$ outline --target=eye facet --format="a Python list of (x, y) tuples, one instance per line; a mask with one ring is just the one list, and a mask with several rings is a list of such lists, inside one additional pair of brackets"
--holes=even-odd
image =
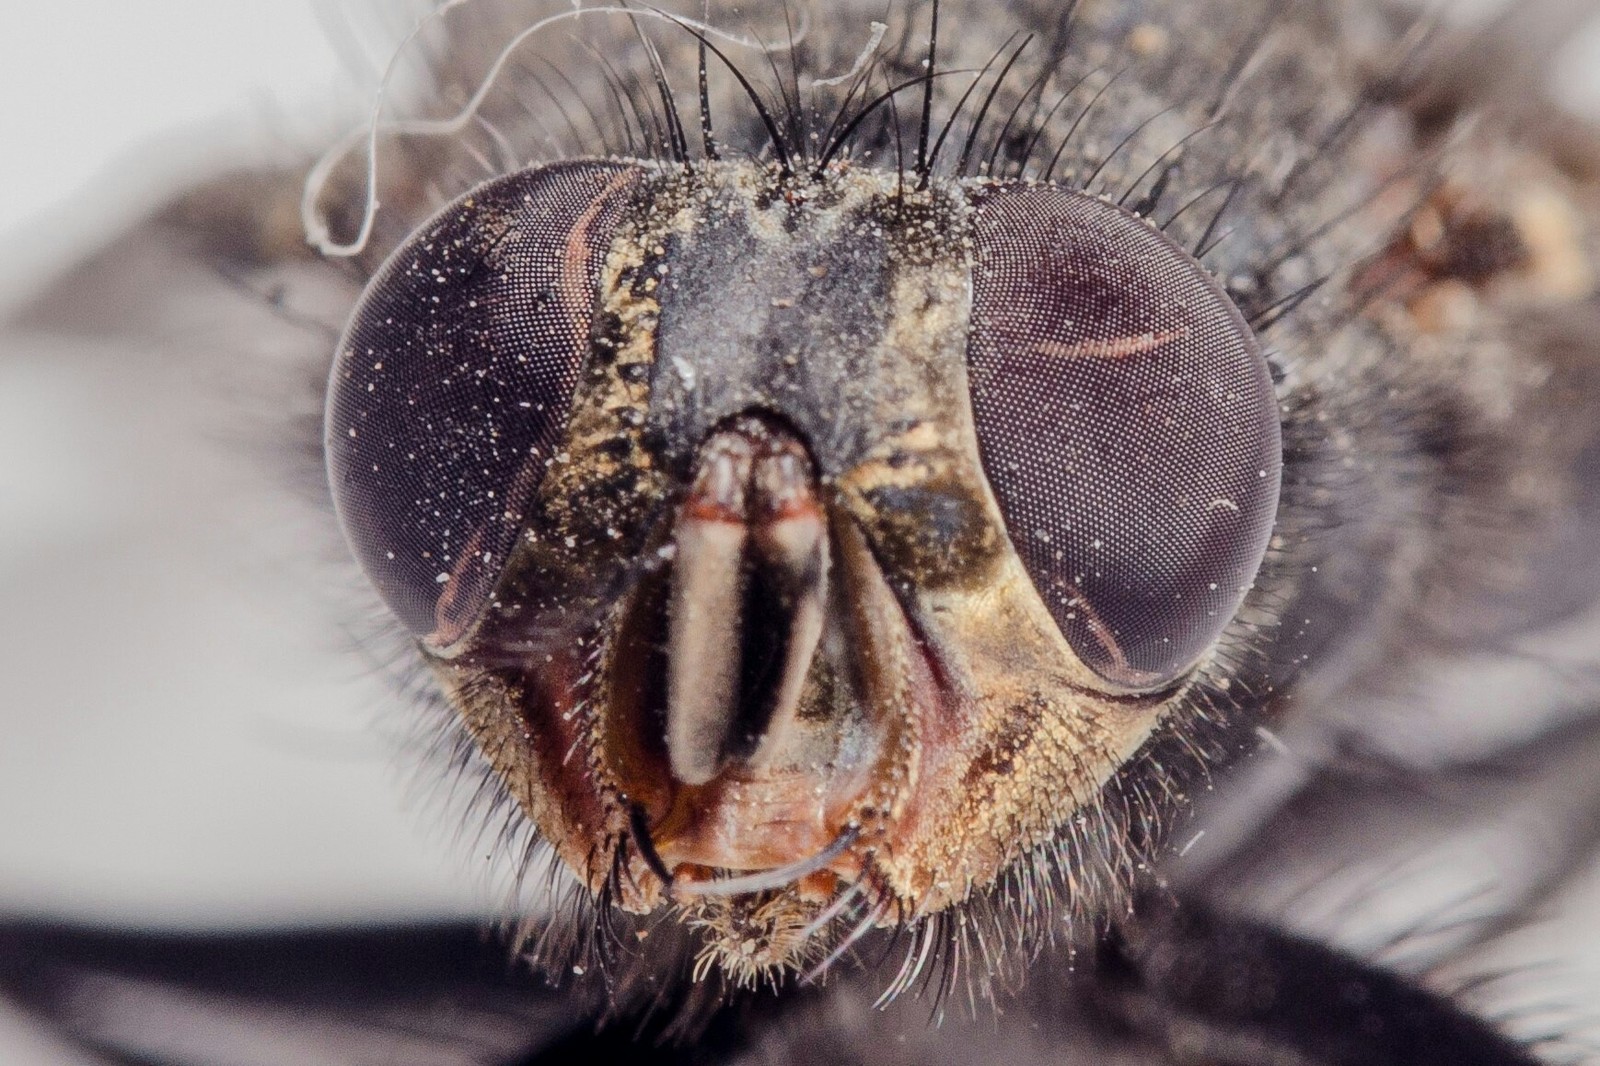
[(1281, 465), (1280, 424), (1268, 368), (1251, 331), (1222, 289), (1198, 263), (1150, 225), (1113, 205), (1067, 189), (1019, 184), (984, 187), (976, 193), (974, 299), (967, 361), (981, 459), (1020, 558), (1067, 640), (1088, 666), (1114, 683), (1146, 689), (1172, 681), (1206, 653), (1237, 610), (1264, 556), (1276, 509)]
[(329, 388), (325, 428), (330, 479), (340, 522), (353, 551), (387, 604), (413, 634), (441, 647), (454, 642), (483, 610), (522, 525), (522, 511), (563, 439), (578, 375), (589, 348), (597, 282), (611, 239), (640, 171), (624, 165), (578, 161), (525, 171), (483, 185), (443, 210), (396, 251), (371, 282), (342, 339)]

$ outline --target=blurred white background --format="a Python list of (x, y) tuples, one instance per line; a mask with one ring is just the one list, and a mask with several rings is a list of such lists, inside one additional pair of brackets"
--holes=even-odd
[[(296, 529), (269, 530), (281, 501), (256, 491), (247, 448), (229, 446), (228, 409), (184, 365), (162, 357), (158, 338), (112, 345), (0, 328), (0, 779), (0, 911), (171, 926), (478, 912), (491, 900), (440, 816), (425, 811), (392, 738), (378, 725), (393, 696), (358, 658), (337, 654), (338, 624), (317, 592), (283, 572)], [(338, 21), (306, 0), (106, 0), (82, 4), (9, 4), (0, 38), (0, 303), (11, 304), (160, 203), (164, 194), (233, 160), (311, 153), (356, 118), (371, 86), (370, 58), (340, 40)], [(79, 1061), (0, 1007), (0, 1063), (30, 1066)]]
[(163, 181), (173, 179), (202, 152), (237, 146), (287, 118), (326, 109), (348, 83), (310, 0), (158, 0), (124, 5), (105, 1), (74, 4), (16, 3), (8, 5), (0, 38), (0, 156), (0, 242), (9, 250), (0, 280), (39, 268), (35, 256), (54, 262), (105, 232), (109, 220), (139, 208)]
[[(240, 526), (270, 520), (236, 457), (196, 445), (218, 432), (213, 409), (192, 410), (194, 383), (144, 371), (156, 354), (0, 330), (0, 881), (0, 913), (49, 912), (95, 919), (173, 924), (477, 911), (489, 899), (448, 830), (408, 801), (403, 760), (372, 724), (385, 708), (386, 688), (333, 646), (336, 632), (315, 592), (275, 571), (273, 558), (240, 559)], [(102, 0), (83, 4), (10, 3), (0, 31), (0, 296), (13, 300), (160, 201), (162, 191), (221, 162), (292, 146), (310, 150), (360, 113), (373, 65), (310, 0)], [(1564, 101), (1600, 118), (1600, 27), (1551, 60), (1551, 86)], [(0, 1063), (47, 1064), (77, 1061), (0, 1010)]]

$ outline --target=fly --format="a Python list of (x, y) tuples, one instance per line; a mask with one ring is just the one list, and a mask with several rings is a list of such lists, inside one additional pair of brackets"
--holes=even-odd
[[(1385, 967), (1277, 898), (1411, 839), (1340, 818), (1381, 796), (1435, 830), (1467, 816), (1348, 783), (1351, 749), (1470, 799), (1473, 762), (1407, 751), (1432, 729), (1477, 736), (1477, 719), (1404, 720), (1438, 669), (1543, 638), (1552, 574), (1576, 570), (1569, 614), (1590, 607), (1596, 405), (1593, 343), (1594, 171), (1513, 129), (1456, 87), (1420, 78), (1453, 38), (1428, 20), (1337, 4), (1076, 4), (992, 12), (950, 1), (890, 8), (817, 2), (774, 11), (562, 6), (526, 18), (463, 2), (425, 14), (401, 49), (440, 48), (429, 89), (408, 99), (389, 75), (370, 120), (273, 197), (298, 206), (313, 253), (266, 239), (281, 215), (240, 197), (212, 224), (234, 242), (216, 261), (326, 320), (324, 456), (330, 505), (353, 558), (424, 680), (443, 745), (503, 829), (496, 847), (524, 880), (510, 950), (554, 988), (464, 970), (428, 993), (515, 1019), (489, 1061), (540, 1061), (613, 1042), (695, 1062), (818, 1039), (814, 1057), (973, 1056), (962, 1021), (924, 1031), (918, 1009), (1028, 1019), (997, 1038), (1010, 1057), (1125, 1055), (1133, 1062), (1535, 1062), (1538, 1054), (1415, 973)], [(1577, 780), (1593, 723), (1561, 716), (1489, 746), (1539, 780)], [(70, 966), (248, 1000), (230, 978), (178, 977), (113, 945)], [(19, 972), (60, 974), (77, 941), (18, 930)], [(1514, 913), (1572, 871), (1548, 857), (1521, 896), (1498, 880)], [(1577, 839), (1591, 797), (1582, 789), (1563, 825)], [(1533, 717), (1554, 698), (1537, 684), (1518, 695)], [(474, 957), (460, 942), (433, 941), (435, 959)], [(299, 994), (293, 965), (263, 999)]]

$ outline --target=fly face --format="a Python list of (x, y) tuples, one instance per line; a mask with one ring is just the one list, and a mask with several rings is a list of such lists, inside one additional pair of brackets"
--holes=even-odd
[(937, 180), (911, 190), (900, 175), (837, 163), (803, 181), (758, 164), (709, 161), (691, 168), (579, 160), (520, 172), (476, 189), (419, 230), (375, 277), (343, 338), (329, 396), (326, 445), (341, 520), (368, 574), (412, 633), (458, 713), (518, 802), (581, 882), (632, 911), (686, 906), (714, 931), (710, 948), (744, 977), (816, 956), (841, 909), (861, 903), (866, 924), (922, 918), (964, 901), (1095, 810), (1109, 781), (1191, 695), (1260, 567), (1276, 509), (1281, 449), (1276, 405), (1264, 358), (1238, 311), (1206, 271), (1152, 226), (1104, 201), (1048, 183)]
[[(559, 1061), (664, 1035), (686, 1045), (625, 1053), (663, 1060), (1530, 1063), (1534, 1053), (1476, 1018), (1514, 1016), (1482, 976), (1579, 947), (1600, 790), (1595, 660), (1600, 308), (1594, 296), (1600, 152), (1542, 104), (1510, 117), (1484, 105), (1523, 105), (1522, 64), (1472, 44), (1467, 78), (1450, 32), (1358, 0), (1157, 0), (912, 4), (833, 0), (746, 10), (695, 0), (675, 8), (477, 2), (435, 5), (390, 69), (443, 36), (409, 106), (360, 131), (367, 182), (335, 151), (309, 173), (298, 160), (198, 188), (55, 287), (29, 316), (52, 329), (183, 356), (169, 378), (117, 357), (116, 416), (165, 423), (225, 347), (233, 367), (298, 355), (329, 385), (322, 443), (346, 539), (445, 698), (431, 703), (485, 814), (508, 818), (485, 858), (529, 871), (538, 834), (572, 876), (519, 901), (517, 943), (550, 978), (580, 968), (599, 980), (530, 981), (468, 920), (422, 929), (411, 910), (387, 928), (166, 936), (0, 920), (0, 990), (107, 1053), (146, 1060)], [(166, 574), (70, 539), (16, 611), (50, 678), (41, 710), (74, 703), (93, 633), (168, 635), (142, 678), (186, 676), (212, 654), (204, 615), (154, 593), (161, 626), (112, 624), (110, 569)], [(253, 794), (274, 831), (291, 817), (279, 790), (211, 754), (201, 828), (178, 831), (208, 848)], [(91, 815), (155, 861), (168, 855), (138, 818), (102, 818), (167, 767), (118, 750)], [(243, 675), (218, 658), (196, 723), (251, 718)], [(1005, 1020), (887, 1002), (919, 985), (940, 998), (963, 981)], [(1500, 954), (1500, 932), (1545, 912), (1562, 947)], [(71, 767), (103, 728), (21, 708), (71, 738)], [(223, 588), (244, 551), (229, 537), (196, 583)], [(214, 524), (171, 498), (163, 545)], [(134, 726), (127, 693), (167, 690), (118, 680), (100, 708)], [(59, 452), (97, 438), (67, 420)], [(1419, 70), (1458, 76), (1414, 95)], [(1569, 978), (1549, 998), (1591, 1001)]]

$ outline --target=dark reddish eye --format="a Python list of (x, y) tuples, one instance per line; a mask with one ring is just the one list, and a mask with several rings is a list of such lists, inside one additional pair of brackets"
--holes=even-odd
[(565, 433), (578, 374), (587, 354), (599, 273), (638, 170), (618, 165), (583, 161), (524, 171), (487, 183), (443, 210), (398, 249), (369, 285), (341, 341), (329, 388), (325, 432), (330, 481), (341, 524), (357, 558), (391, 609), (412, 633), (440, 645), (452, 642), (481, 612), (522, 526), (523, 510)]
[(976, 192), (974, 307), (968, 362), (981, 458), (1023, 563), (1070, 644), (1091, 668), (1116, 683), (1147, 688), (1175, 679), (1207, 651), (1235, 613), (1263, 558), (1276, 510), (1281, 460), (1280, 424), (1268, 369), (1252, 333), (1222, 289), (1196, 261), (1142, 220), (1101, 200), (1055, 187), (1011, 185)]

